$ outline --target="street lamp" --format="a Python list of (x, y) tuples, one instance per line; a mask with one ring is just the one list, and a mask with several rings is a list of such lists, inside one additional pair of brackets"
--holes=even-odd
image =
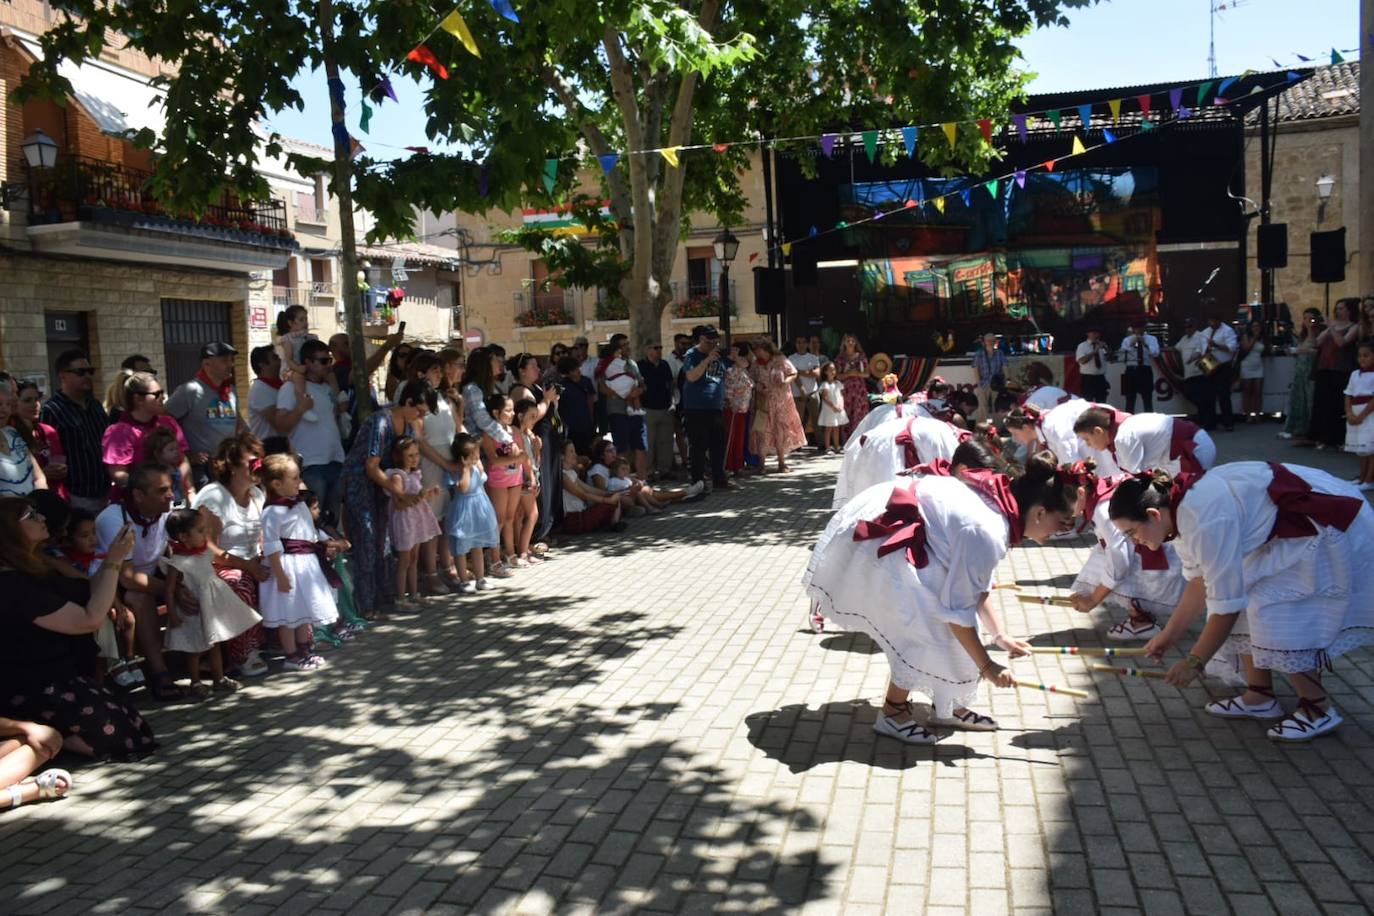
[(1318, 224), (1324, 220), (1327, 203), (1333, 192), (1335, 184), (1335, 178), (1325, 173), (1315, 181), (1315, 185), (1319, 201), (1318, 220)]
[[(55, 165), (59, 146), (43, 130), (37, 129), (23, 140), (21, 146), (25, 161), (30, 171), (51, 168)], [(27, 189), (26, 182), (6, 182), (0, 189), (0, 208), (9, 210), (13, 202), (21, 197)]]
[(731, 346), (730, 319), (729, 270), (730, 264), (738, 253), (739, 241), (726, 226), (721, 233), (713, 240), (714, 257), (722, 264), (721, 316), (721, 329), (724, 336), (727, 353)]

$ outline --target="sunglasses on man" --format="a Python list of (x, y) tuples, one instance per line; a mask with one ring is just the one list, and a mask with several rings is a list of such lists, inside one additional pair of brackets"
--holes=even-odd
[(89, 377), (95, 375), (95, 369), (91, 367), (86, 367), (82, 368), (70, 368), (62, 371), (81, 376)]

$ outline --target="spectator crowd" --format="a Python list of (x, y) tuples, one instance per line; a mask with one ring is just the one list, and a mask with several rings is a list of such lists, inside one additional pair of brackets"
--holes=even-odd
[(868, 411), (867, 359), (852, 335), (832, 362), (815, 338), (799, 338), (789, 357), (764, 338), (735, 342), (727, 349), (709, 324), (635, 354), (621, 333), (592, 351), (585, 337), (553, 347), (547, 359), (490, 345), (470, 351), (420, 349), (393, 334), (367, 357), (368, 391), (355, 389), (347, 335), (322, 341), (308, 334), (302, 314), (280, 315), (277, 342), (247, 354), (253, 378), (240, 405), (233, 346), (220, 340), (202, 346), (197, 374), (173, 388), (141, 353), (123, 360), (110, 385), (97, 393), (97, 368), (86, 353), (70, 349), (56, 357), (54, 391), (0, 372), (0, 588), (8, 588), (0, 662), (0, 779), (11, 805), (60, 796), (72, 785), (65, 770), (31, 774), (61, 749), (100, 760), (132, 760), (155, 751), (157, 739), (133, 702), (204, 700), (241, 690), (244, 679), (327, 667), (317, 649), (355, 638), (376, 618), (420, 612), (433, 598), (481, 593), (543, 562), (571, 536), (625, 531), (629, 518), (657, 514), (735, 486), (732, 477), (789, 471), (788, 457), (808, 444), (836, 447)]

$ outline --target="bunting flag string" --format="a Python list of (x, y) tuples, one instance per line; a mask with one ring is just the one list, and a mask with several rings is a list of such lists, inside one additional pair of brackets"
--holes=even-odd
[(543, 181), (547, 194), (552, 195), (557, 181), (557, 175), (559, 162), (559, 158), (549, 158), (544, 161)]
[(1122, 99), (1113, 99), (1108, 101), (1108, 105), (1111, 115), (1112, 120), (1114, 123), (1119, 120), (1122, 102)]
[(914, 126), (910, 126), (901, 128), (902, 135), (907, 157), (913, 157), (918, 140), (918, 127)]
[(661, 148), (659, 151), (663, 158), (674, 168), (679, 167), (679, 162), (678, 153), (683, 147), (679, 146)]
[(446, 16), (440, 23), (441, 29), (458, 39), (467, 51), (477, 58), (481, 59), (481, 53), (472, 34), (460, 13), (455, 9)]
[(951, 152), (955, 149), (957, 134), (957, 124), (953, 122), (946, 122), (941, 125), (943, 131), (948, 141)]
[(426, 44), (422, 43), (411, 50), (407, 55), (407, 60), (423, 64), (433, 70), (440, 79), (448, 80), (448, 70), (435, 56)]

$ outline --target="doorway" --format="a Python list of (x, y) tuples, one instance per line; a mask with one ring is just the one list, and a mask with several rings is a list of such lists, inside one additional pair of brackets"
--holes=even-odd
[(63, 311), (45, 311), (44, 316), (48, 378), (43, 381), (43, 389), (46, 394), (51, 394), (57, 378), (56, 363), (58, 357), (66, 350), (77, 349), (90, 355), (87, 316), (87, 312)]

